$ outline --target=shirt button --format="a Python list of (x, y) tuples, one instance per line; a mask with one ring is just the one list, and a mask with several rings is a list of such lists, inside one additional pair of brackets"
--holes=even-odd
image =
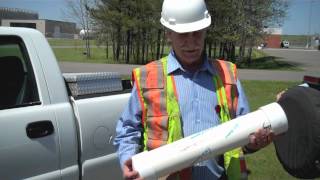
[(199, 123), (200, 123), (200, 119), (197, 119), (196, 122)]

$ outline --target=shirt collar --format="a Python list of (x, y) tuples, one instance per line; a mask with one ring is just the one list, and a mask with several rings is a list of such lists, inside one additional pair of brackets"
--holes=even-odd
[[(168, 56), (168, 59), (167, 74), (171, 74), (180, 69), (180, 70), (185, 72), (184, 68), (181, 65), (177, 59), (173, 50), (171, 50)], [(215, 69), (213, 69), (213, 68), (206, 55), (204, 61), (200, 69), (200, 71), (207, 71), (213, 75), (217, 74), (216, 73)]]

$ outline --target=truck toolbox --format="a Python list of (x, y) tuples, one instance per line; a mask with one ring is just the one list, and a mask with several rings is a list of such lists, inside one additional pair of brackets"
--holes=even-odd
[(96, 72), (94, 73), (64, 73), (63, 75), (66, 82), (70, 91), (72, 96), (76, 97), (84, 95), (87, 95), (101, 93), (106, 93), (110, 92), (121, 91), (123, 91), (121, 78), (119, 73), (113, 72)]

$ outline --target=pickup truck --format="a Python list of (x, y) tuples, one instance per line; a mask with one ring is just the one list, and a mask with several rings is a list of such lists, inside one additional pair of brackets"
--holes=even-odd
[(62, 74), (52, 50), (44, 36), (36, 30), (27, 28), (0, 27), (0, 80), (1, 84), (0, 91), (0, 180), (28, 179), (91, 180), (114, 180), (123, 178), (115, 149), (112, 144), (115, 133), (116, 123), (130, 95), (130, 83), (124, 81), (115, 73)]

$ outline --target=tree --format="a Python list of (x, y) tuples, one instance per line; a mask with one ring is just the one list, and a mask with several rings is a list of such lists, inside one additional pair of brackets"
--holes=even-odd
[[(162, 1), (156, 0), (133, 0), (129, 1), (123, 0), (97, 0), (95, 6), (90, 9), (90, 14), (93, 19), (101, 41), (105, 41), (105, 45), (112, 44), (114, 60), (118, 62), (123, 61), (126, 63), (132, 62), (142, 64), (147, 63), (148, 59), (159, 59), (162, 55), (165, 42), (164, 29), (159, 23)], [(206, 49), (209, 57), (229, 59), (235, 62), (237, 60), (244, 60), (246, 50), (248, 49), (246, 58), (250, 63), (252, 49), (256, 42), (264, 36), (263, 28), (267, 25), (280, 24), (286, 12), (287, 2), (283, 0), (207, 0), (208, 9), (212, 17), (212, 24), (207, 30)], [(239, 46), (239, 52), (236, 58), (236, 47)]]
[[(284, 0), (228, 0), (222, 1), (216, 0), (212, 0), (207, 2), (210, 13), (212, 17), (212, 24), (208, 32), (207, 44), (209, 57), (211, 54), (211, 48), (214, 47), (214, 57), (235, 60), (235, 45), (239, 46), (238, 60), (242, 61), (245, 54), (246, 46), (248, 46), (248, 55), (247, 59), (250, 64), (252, 48), (259, 39), (263, 39), (265, 34), (263, 30), (265, 26), (278, 25), (278, 26), (282, 23), (285, 16), (288, 5), (288, 2)], [(218, 44), (220, 50), (217, 56), (216, 51)]]
[[(163, 35), (162, 29), (159, 23), (160, 16), (161, 2), (157, 0), (143, 1), (145, 0), (134, 0), (130, 1), (120, 0), (101, 0), (97, 2), (95, 7), (90, 9), (90, 13), (95, 21), (95, 26), (102, 37), (111, 37), (112, 47), (114, 56), (113, 58), (118, 62), (123, 59), (127, 63), (131, 62), (134, 58), (134, 62), (142, 64), (146, 63), (149, 58), (153, 58), (160, 55), (160, 42), (162, 42)], [(104, 29), (108, 28), (108, 32)]]
[(86, 50), (86, 54), (87, 58), (90, 58), (91, 56), (90, 45), (90, 32), (93, 31), (92, 26), (92, 19), (91, 19), (89, 11), (91, 5), (92, 7), (93, 3), (93, 2), (89, 0), (67, 0), (66, 3), (67, 4), (66, 15), (75, 20), (80, 26), (84, 33), (84, 37)]

